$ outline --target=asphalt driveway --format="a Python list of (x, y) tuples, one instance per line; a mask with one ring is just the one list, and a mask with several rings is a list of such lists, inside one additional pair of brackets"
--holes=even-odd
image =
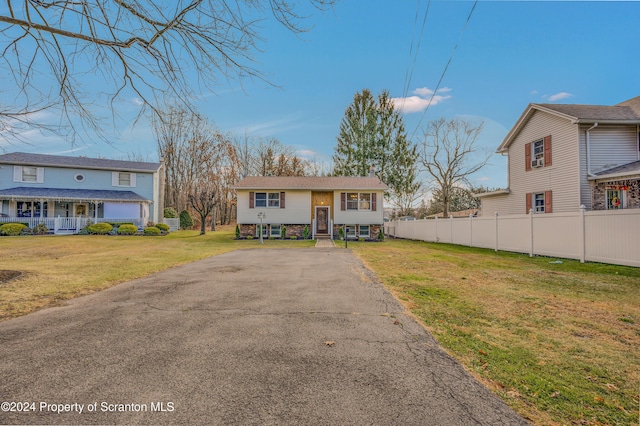
[(277, 424), (484, 425), (527, 424), (437, 346), (431, 336), (404, 313), (402, 307), (348, 250), (336, 248), (302, 249), (243, 250), (224, 254), (123, 284), (96, 294), (74, 300), (66, 306), (44, 310), (27, 316), (0, 323), (0, 424)]

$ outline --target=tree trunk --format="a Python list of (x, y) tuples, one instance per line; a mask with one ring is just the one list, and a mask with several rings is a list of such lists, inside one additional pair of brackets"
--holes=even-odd
[(200, 214), (201, 221), (200, 230), (200, 235), (205, 235), (206, 233), (206, 220), (207, 216), (205, 215)]

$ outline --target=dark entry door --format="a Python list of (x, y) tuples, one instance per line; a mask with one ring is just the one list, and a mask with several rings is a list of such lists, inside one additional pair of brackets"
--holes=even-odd
[(329, 207), (317, 207), (316, 212), (316, 232), (319, 234), (329, 234)]

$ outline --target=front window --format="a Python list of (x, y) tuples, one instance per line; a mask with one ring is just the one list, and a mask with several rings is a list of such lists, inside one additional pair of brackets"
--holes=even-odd
[(370, 237), (370, 226), (368, 225), (360, 225), (359, 228), (359, 236), (362, 237), (366, 238)]
[(279, 208), (280, 206), (280, 193), (275, 192), (277, 193), (269, 193), (268, 196), (268, 207), (273, 208)]
[(535, 213), (544, 213), (545, 211), (545, 206), (544, 193), (537, 193), (535, 194), (534, 195), (534, 204), (533, 208)]
[(260, 235), (260, 229), (262, 226), (262, 235), (264, 238), (268, 238), (269, 235), (268, 232), (269, 225), (265, 224), (260, 225), (259, 223), (256, 228), (256, 236), (259, 237)]
[(535, 159), (543, 159), (544, 157), (544, 140), (539, 140), (532, 143), (532, 158)]
[(269, 193), (263, 192), (255, 193), (255, 207), (263, 207), (276, 208), (280, 208), (280, 193), (278, 192)]
[(121, 186), (126, 187), (130, 187), (131, 185), (131, 173), (120, 172), (118, 176), (118, 185)]
[(371, 194), (369, 193), (360, 193), (359, 196), (359, 209), (362, 210), (370, 210), (371, 208), (371, 202), (370, 204)]
[(347, 193), (346, 205), (346, 209), (349, 210), (358, 210), (358, 193)]
[(355, 239), (356, 237), (356, 226), (354, 225), (346, 225), (347, 231), (347, 238), (351, 238)]
[(623, 209), (623, 190), (617, 189), (607, 189), (607, 210)]
[(37, 167), (24, 167), (23, 165), (22, 170), (22, 182), (31, 182), (36, 183), (37, 181)]
[(46, 202), (43, 203), (39, 202), (17, 202), (17, 217), (47, 217), (48, 211), (48, 203)]
[(280, 237), (281, 229), (281, 225), (276, 225), (272, 224), (271, 226), (270, 224), (270, 236), (275, 237)]

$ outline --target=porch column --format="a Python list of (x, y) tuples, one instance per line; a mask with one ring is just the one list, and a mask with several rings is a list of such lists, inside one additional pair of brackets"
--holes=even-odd
[(39, 207), (41, 207), (40, 214), (40, 218), (43, 219), (44, 217), (44, 201), (42, 198), (40, 201), (41, 206)]
[(94, 223), (98, 223), (98, 205), (99, 203), (94, 201)]

